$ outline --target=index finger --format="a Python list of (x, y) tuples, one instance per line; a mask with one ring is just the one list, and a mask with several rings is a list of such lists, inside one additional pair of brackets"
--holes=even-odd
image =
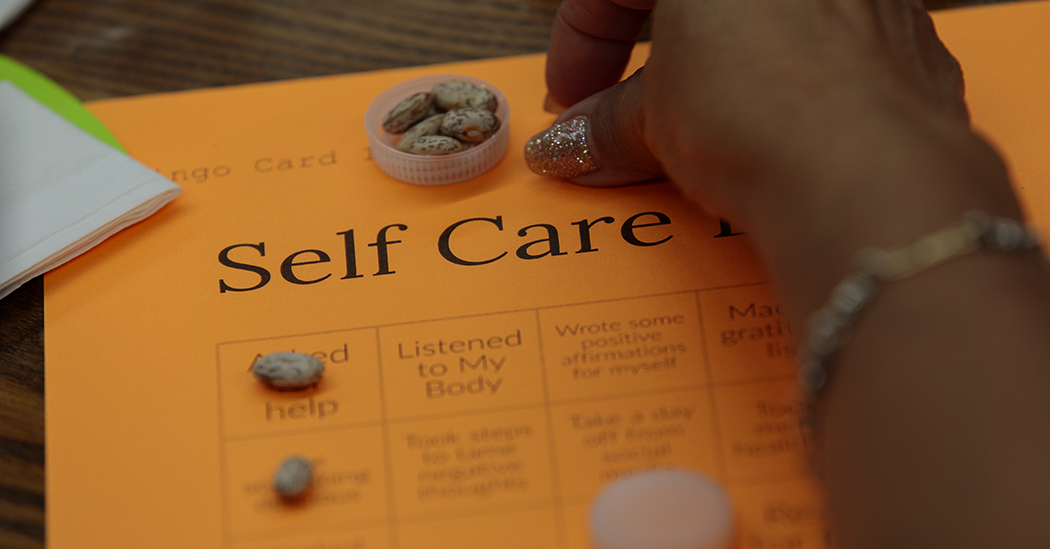
[(563, 0), (558, 9), (552, 30), (546, 67), (546, 80), (550, 99), (562, 107), (567, 107), (618, 82), (621, 78), (629, 60), (630, 54), (644, 24), (657, 0)]

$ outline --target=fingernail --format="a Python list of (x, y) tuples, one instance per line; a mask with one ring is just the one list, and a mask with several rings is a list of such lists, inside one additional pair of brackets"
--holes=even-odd
[(548, 93), (544, 99), (543, 109), (547, 112), (552, 114), (559, 115), (566, 110), (566, 108), (553, 100)]
[(562, 123), (556, 124), (550, 128), (532, 137), (525, 145), (525, 158), (527, 166), (535, 173), (550, 177), (572, 178), (592, 172), (599, 168), (590, 147), (588, 131), (589, 119), (585, 116), (579, 116)]

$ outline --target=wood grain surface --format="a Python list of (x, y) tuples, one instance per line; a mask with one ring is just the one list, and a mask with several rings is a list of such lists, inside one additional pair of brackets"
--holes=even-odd
[[(0, 33), (0, 51), (46, 74), (84, 100), (115, 97), (531, 53), (545, 51), (558, 0), (185, 0), (39, 0), (14, 24)], [(39, 276), (0, 302), (0, 549), (42, 548), (45, 544), (43, 282)], [(927, 0), (928, 8), (942, 8), (968, 3), (957, 0)]]

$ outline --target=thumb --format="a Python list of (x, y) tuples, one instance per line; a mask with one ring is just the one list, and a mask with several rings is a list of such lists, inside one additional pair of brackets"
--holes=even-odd
[(576, 183), (592, 186), (612, 186), (629, 184), (661, 177), (663, 170), (646, 140), (642, 88), (645, 74), (640, 69), (626, 80), (586, 98), (565, 111), (552, 127), (532, 137), (525, 145), (525, 160), (530, 170), (541, 175), (568, 179)]

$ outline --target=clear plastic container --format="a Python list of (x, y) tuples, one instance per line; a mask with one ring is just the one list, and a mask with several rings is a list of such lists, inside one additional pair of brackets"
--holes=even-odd
[[(387, 89), (374, 99), (365, 112), (365, 128), (368, 133), (372, 159), (385, 173), (403, 182), (421, 185), (444, 185), (461, 182), (479, 176), (498, 164), (505, 154), (509, 143), (510, 109), (506, 98), (496, 87), (480, 79), (464, 75), (450, 74), (441, 74), (421, 77), (406, 81)], [(404, 99), (416, 93), (432, 89), (435, 85), (450, 80), (461, 80), (483, 87), (493, 93), (499, 99), (495, 114), (502, 124), (494, 135), (484, 142), (465, 151), (441, 156), (424, 156), (398, 151), (395, 147), (401, 134), (389, 134), (382, 129), (382, 121), (387, 112)]]

